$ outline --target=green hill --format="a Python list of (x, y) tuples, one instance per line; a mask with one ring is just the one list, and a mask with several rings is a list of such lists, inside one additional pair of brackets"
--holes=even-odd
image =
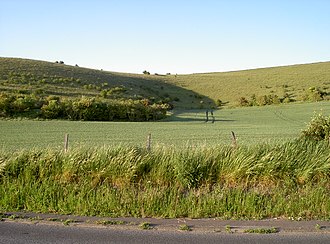
[(110, 72), (67, 65), (56, 62), (53, 63), (49, 62), (33, 60), (13, 58), (0, 58), (0, 92), (15, 93), (36, 93), (43, 96), (54, 95), (68, 97), (93, 96), (103, 96), (109, 98), (129, 98), (136, 99), (147, 98), (156, 102), (160, 101), (171, 102), (175, 106), (181, 108), (199, 108), (201, 100), (210, 107), (213, 103), (211, 100), (192, 91), (173, 84), (168, 82), (166, 77), (159, 75), (145, 75)]
[[(182, 75), (151, 75), (119, 73), (84, 68), (57, 63), (24, 59), (10, 58), (0, 58), (0, 91), (28, 93), (34, 92), (43, 95), (58, 95), (72, 97), (83, 96), (102, 96), (118, 98), (148, 98), (154, 101), (170, 101), (177, 108), (201, 108), (214, 107), (218, 99), (227, 106), (237, 106), (242, 97), (249, 101), (254, 96), (256, 100), (263, 100), (265, 96), (278, 98), (278, 102), (287, 102), (309, 100), (328, 100), (330, 84), (330, 62), (317, 63), (258, 69), (241, 71)], [(261, 103), (264, 101), (256, 101)]]
[[(280, 98), (289, 97), (291, 101), (300, 101), (306, 99), (306, 95), (314, 95), (309, 93), (314, 90), (314, 92), (318, 89), (322, 94), (323, 100), (328, 100), (328, 96), (330, 85), (330, 62), (317, 63), (277, 67), (231, 72), (197, 74), (183, 75), (177, 76), (176, 78), (172, 77), (169, 80), (170, 83), (196, 92), (197, 93), (210, 98), (215, 101), (219, 99), (229, 105), (234, 106), (238, 104), (240, 97), (250, 98), (254, 93), (257, 97), (271, 94), (276, 95)], [(315, 97), (310, 100), (316, 100), (319, 98)]]

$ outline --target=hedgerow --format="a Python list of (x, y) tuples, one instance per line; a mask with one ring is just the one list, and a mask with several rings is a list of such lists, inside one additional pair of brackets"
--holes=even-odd
[(166, 113), (171, 107), (167, 104), (161, 104), (151, 103), (148, 99), (134, 100), (130, 99), (126, 100), (118, 100), (114, 99), (110, 100), (105, 100), (88, 97), (83, 97), (75, 99), (63, 99), (59, 97), (51, 96), (44, 98), (38, 97), (34, 95), (17, 95), (2, 93), (0, 96), (0, 117), (7, 117), (17, 116), (30, 117), (37, 117), (47, 119), (64, 119), (75, 120), (98, 121), (141, 121), (158, 120), (166, 117)]

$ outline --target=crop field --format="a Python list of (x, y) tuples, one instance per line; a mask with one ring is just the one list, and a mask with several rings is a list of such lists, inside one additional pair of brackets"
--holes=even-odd
[(53, 120), (49, 121), (24, 120), (0, 120), (0, 148), (7, 150), (18, 150), (26, 148), (63, 148), (64, 133), (69, 133), (69, 147), (92, 147), (126, 145), (144, 147), (149, 133), (151, 133), (152, 141), (152, 146), (173, 146), (177, 147), (209, 145), (230, 145), (232, 140), (231, 131), (235, 132), (238, 143), (246, 145), (282, 142), (299, 137), (301, 130), (305, 128), (307, 123), (314, 114), (322, 112), (326, 115), (330, 113), (330, 102), (319, 102), (315, 103), (294, 104), (260, 107), (254, 107), (218, 110), (214, 111), (215, 122), (205, 122), (205, 110), (185, 111), (176, 111), (164, 121), (156, 122), (94, 122)]

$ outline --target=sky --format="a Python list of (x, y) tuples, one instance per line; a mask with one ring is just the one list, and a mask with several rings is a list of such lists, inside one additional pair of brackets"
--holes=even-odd
[(0, 0), (0, 57), (15, 57), (51, 61), (63, 61), (67, 64), (118, 72), (141, 73), (146, 70), (152, 73), (175, 73), (180, 74), (229, 71), (315, 62), (330, 61), (330, 0)]

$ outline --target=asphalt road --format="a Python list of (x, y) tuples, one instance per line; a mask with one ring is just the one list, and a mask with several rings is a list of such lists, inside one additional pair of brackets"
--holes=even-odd
[(293, 244), (296, 243), (302, 244), (306, 243), (330, 243), (330, 233), (300, 232), (289, 232), (270, 234), (255, 234), (216, 232), (212, 233), (208, 232), (193, 232), (195, 231), (186, 232), (175, 230), (170, 231), (153, 229), (151, 230), (142, 230), (111, 227), (83, 226), (67, 226), (56, 224), (8, 221), (2, 221), (0, 224), (0, 243), (4, 243), (9, 244), (13, 243), (17, 244), (58, 243), (141, 243), (224, 243), (287, 243)]

